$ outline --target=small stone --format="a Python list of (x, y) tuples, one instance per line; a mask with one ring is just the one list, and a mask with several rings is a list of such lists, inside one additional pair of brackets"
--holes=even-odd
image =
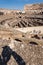
[(24, 45), (22, 43), (21, 47), (24, 48)]

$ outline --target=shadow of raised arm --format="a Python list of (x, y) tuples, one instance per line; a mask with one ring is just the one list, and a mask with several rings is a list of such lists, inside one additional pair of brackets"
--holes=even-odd
[(14, 51), (13, 50), (12, 55), (18, 64), (19, 65), (26, 65), (24, 60), (21, 58), (23, 57), (21, 57)]

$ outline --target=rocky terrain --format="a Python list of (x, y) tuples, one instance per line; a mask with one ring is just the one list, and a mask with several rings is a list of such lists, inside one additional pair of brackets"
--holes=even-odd
[[(31, 4), (29, 5), (25, 5), (24, 10), (25, 11), (15, 10), (16, 11), (12, 10), (0, 9), (0, 65), (43, 65), (43, 30), (42, 32), (43, 27), (43, 4)], [(22, 30), (20, 29), (22, 29), (23, 32), (25, 30), (25, 31), (26, 33), (19, 31), (18, 29)], [(31, 34), (31, 30), (32, 32), (34, 28), (35, 30), (33, 31), (35, 32)], [(26, 32), (28, 29), (30, 31)], [(42, 28), (42, 29), (40, 28), (41, 26)], [(37, 33), (38, 30), (38, 35)], [(7, 62), (6, 60), (7, 58)]]
[(16, 28), (14, 27), (18, 28), (19, 26), (19, 28), (26, 27), (39, 26), (43, 26), (43, 15), (39, 14), (41, 15), (35, 15), (31, 14), (33, 15), (21, 14), (16, 14), (12, 15), (14, 14), (9, 15), (11, 14), (7, 15), (3, 16), (5, 15), (2, 16), (1, 14), (0, 19), (0, 25), (7, 27)]

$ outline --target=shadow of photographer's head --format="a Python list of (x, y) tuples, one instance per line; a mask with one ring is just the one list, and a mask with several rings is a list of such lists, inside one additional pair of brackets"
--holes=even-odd
[(11, 58), (12, 50), (12, 48), (11, 50), (9, 46), (5, 46), (1, 48), (3, 48), (2, 54), (1, 54), (3, 58), (3, 60), (2, 58), (3, 62), (7, 63), (10, 59)]
[(3, 51), (11, 53), (12, 51), (12, 50), (9, 46), (5, 46), (1, 48), (3, 48)]

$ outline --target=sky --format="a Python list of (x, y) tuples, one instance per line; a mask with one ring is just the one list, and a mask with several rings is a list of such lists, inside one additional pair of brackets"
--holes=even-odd
[(39, 3), (43, 3), (43, 0), (0, 0), (0, 8), (13, 9), (21, 9), (21, 11), (24, 7), (24, 5), (29, 4)]

